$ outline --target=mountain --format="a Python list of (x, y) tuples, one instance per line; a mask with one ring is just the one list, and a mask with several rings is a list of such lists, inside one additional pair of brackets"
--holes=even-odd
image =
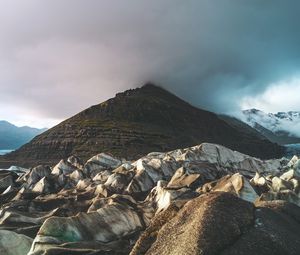
[(300, 112), (295, 111), (272, 113), (266, 113), (257, 109), (249, 109), (242, 112), (243, 115), (242, 120), (258, 131), (263, 135), (273, 142), (284, 145), (285, 144), (291, 144), (300, 143)]
[(43, 132), (47, 130), (45, 129), (41, 129), (33, 128), (25, 126), (21, 127), (18, 127), (6, 121), (0, 121), (0, 150), (7, 150), (5, 149), (13, 150), (18, 148), (28, 142), (37, 135), (41, 134)]
[(13, 164), (17, 164), (21, 166), (28, 166), (40, 163), (50, 164), (74, 154), (85, 160), (100, 151), (110, 153), (130, 159), (135, 159), (151, 151), (165, 151), (180, 147), (186, 147), (205, 142), (209, 142), (221, 144), (233, 149), (255, 156), (263, 158), (281, 157), (283, 148), (265, 139), (230, 125), (213, 113), (194, 107), (166, 90), (152, 84), (147, 84), (140, 88), (128, 90), (122, 93), (118, 93), (115, 97), (97, 105), (91, 107), (64, 121), (58, 125), (48, 130), (17, 150), (1, 158), (0, 163), (7, 166)]

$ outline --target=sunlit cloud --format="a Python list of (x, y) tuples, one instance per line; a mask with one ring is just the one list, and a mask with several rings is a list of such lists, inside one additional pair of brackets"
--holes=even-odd
[(262, 110), (267, 112), (292, 111), (300, 111), (300, 102), (299, 98), (300, 92), (300, 78), (294, 78), (282, 81), (269, 85), (265, 91), (261, 94), (256, 96), (245, 96), (241, 101), (240, 105), (241, 109), (247, 109), (254, 108)]

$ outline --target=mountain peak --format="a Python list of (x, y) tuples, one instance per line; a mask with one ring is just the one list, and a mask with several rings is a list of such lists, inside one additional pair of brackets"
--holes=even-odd
[(3, 126), (12, 127), (16, 127), (16, 126), (5, 120), (0, 120), (0, 125)]
[(245, 114), (253, 114), (262, 113), (262, 111), (258, 109), (254, 108), (250, 108), (252, 109), (248, 109), (241, 111)]
[(141, 88), (142, 89), (162, 89), (162, 87), (158, 85), (157, 85), (154, 83), (150, 82), (146, 82)]
[(148, 82), (146, 83), (138, 89), (141, 91), (145, 92), (149, 91), (147, 92), (165, 93), (172, 94), (172, 95), (174, 94), (163, 87), (154, 83), (150, 82)]
[(123, 92), (118, 93), (117, 92), (116, 97), (124, 97), (142, 95), (154, 95), (159, 97), (160, 96), (164, 94), (174, 95), (172, 93), (162, 87), (150, 82), (148, 82), (146, 83), (140, 87), (133, 89), (129, 89)]

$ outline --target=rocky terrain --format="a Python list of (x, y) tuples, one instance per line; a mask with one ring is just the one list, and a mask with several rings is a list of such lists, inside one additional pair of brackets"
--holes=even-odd
[(29, 169), (14, 167), (0, 172), (0, 254), (10, 255), (103, 254), (132, 254), (176, 254), (202, 254), (206, 255), (229, 254), (291, 254), (295, 255), (300, 253), (300, 187), (300, 159), (296, 156), (289, 160), (285, 158), (269, 160), (263, 160), (246, 155), (216, 144), (204, 143), (197, 146), (165, 152), (152, 152), (135, 161), (128, 161), (105, 153), (97, 154), (85, 162), (75, 156), (59, 161), (55, 166), (39, 165)]
[(272, 143), (262, 136), (248, 130), (231, 125), (213, 113), (196, 108), (166, 90), (151, 84), (147, 84), (141, 88), (126, 91), (118, 94), (113, 98), (85, 110), (33, 139), (30, 143), (23, 146), (18, 150), (0, 158), (0, 167), (8, 167), (12, 165), (27, 167), (40, 164), (54, 164), (61, 159), (74, 155), (86, 160), (101, 151), (111, 153), (119, 157), (124, 157), (128, 159), (137, 159), (152, 151), (165, 151), (192, 146), (205, 142), (217, 143), (253, 156), (264, 158), (273, 158), (282, 156), (284, 149), (276, 144)]

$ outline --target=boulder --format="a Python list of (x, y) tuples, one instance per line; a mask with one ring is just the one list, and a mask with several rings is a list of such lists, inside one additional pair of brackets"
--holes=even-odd
[[(168, 254), (172, 255), (187, 254), (191, 255), (195, 254), (219, 254), (219, 252), (241, 236), (241, 229), (245, 229), (250, 227), (254, 219), (253, 210), (253, 205), (234, 196), (228, 193), (213, 193), (206, 194), (192, 200), (184, 205), (184, 207), (159, 230), (157, 235), (149, 249), (143, 254)], [(136, 247), (135, 252), (131, 255), (140, 254)], [(138, 241), (137, 244), (143, 248), (143, 244)]]
[(122, 192), (128, 184), (132, 178), (132, 173), (127, 174), (127, 175), (119, 173), (114, 173), (110, 175), (104, 185), (109, 189), (115, 192), (116, 193), (122, 193)]
[(267, 185), (267, 179), (259, 174), (259, 173), (256, 172), (255, 176), (250, 180), (250, 182), (253, 186), (254, 185), (262, 187), (266, 187)]
[(297, 170), (293, 169), (290, 169), (290, 170), (284, 173), (280, 176), (280, 178), (286, 181), (290, 181), (292, 179), (297, 178), (295, 179), (300, 179), (300, 174)]
[(205, 184), (201, 190), (200, 188), (200, 191), (207, 192), (218, 191), (229, 192), (245, 200), (250, 202), (254, 202), (258, 197), (257, 193), (256, 192), (245, 177), (238, 173), (237, 173), (233, 175), (228, 175), (218, 180), (211, 183)]
[(295, 155), (296, 156), (293, 156), (291, 160), (288, 162), (287, 167), (289, 167), (293, 169), (297, 169), (295, 170), (300, 171), (300, 161), (299, 157)]
[(76, 186), (76, 188), (80, 190), (84, 190), (89, 186), (90, 186), (92, 182), (91, 181), (90, 179), (81, 179), (83, 180), (79, 180)]
[(122, 164), (122, 161), (113, 157), (113, 156), (103, 153), (101, 153), (89, 159), (84, 166), (84, 171), (87, 175), (92, 177), (92, 179), (95, 175), (103, 170), (110, 170), (114, 169), (118, 167)]
[(31, 247), (32, 241), (34, 241), (30, 238), (24, 235), (15, 233), (15, 232), (4, 230), (0, 230), (0, 254), (5, 255), (24, 255), (28, 253)]
[(107, 197), (113, 194), (112, 193), (109, 189), (108, 191), (107, 187), (103, 184), (98, 184), (100, 185), (97, 185), (95, 190), (94, 193), (97, 196), (103, 197)]
[(55, 165), (52, 171), (52, 174), (55, 175), (62, 175), (60, 174), (66, 175), (70, 174), (74, 171), (78, 169), (78, 168), (71, 163), (67, 160), (62, 160), (56, 165)]
[(74, 170), (70, 175), (69, 173), (69, 178), (74, 181), (75, 185), (76, 184), (81, 180), (84, 179), (84, 175), (82, 170), (79, 170), (78, 169)]
[(175, 173), (172, 177), (168, 184), (168, 188), (175, 188), (186, 187), (197, 188), (208, 182), (210, 182), (220, 178), (228, 174), (232, 173), (230, 170), (219, 166), (219, 165), (203, 162), (196, 161), (194, 162), (185, 163), (181, 168), (177, 169)]
[(272, 185), (272, 180), (273, 176), (270, 175), (266, 176), (261, 175), (263, 174), (256, 173), (254, 177), (250, 180), (250, 183), (257, 193), (259, 195), (263, 194), (264, 193), (269, 191)]
[(33, 192), (40, 193), (50, 193), (52, 190), (53, 192), (52, 185), (49, 180), (50, 180), (49, 178), (45, 177), (44, 176), (41, 180), (36, 183), (32, 189)]
[(49, 177), (51, 174), (51, 169), (49, 166), (39, 165), (39, 166), (32, 168), (28, 174), (26, 174), (23, 178), (27, 183), (29, 188), (31, 188), (39, 181), (43, 178), (45, 177)]
[(70, 243), (71, 247), (78, 246), (79, 243), (85, 243), (90, 242), (90, 249), (95, 243), (105, 245), (115, 242), (127, 236), (129, 236), (144, 228), (144, 224), (142, 219), (138, 213), (130, 206), (125, 203), (111, 203), (93, 212), (87, 213), (81, 213), (76, 216), (63, 218), (57, 217), (52, 217), (45, 221), (34, 240), (30, 254), (42, 254), (50, 248), (58, 247), (61, 244), (66, 243)]
[(284, 202), (260, 202), (256, 206), (229, 193), (217, 192), (202, 195), (188, 202), (177, 212), (173, 208), (162, 212), (168, 216), (162, 217), (157, 216), (136, 243), (130, 255), (136, 255), (141, 254), (152, 255), (156, 254), (163, 255), (179, 255), (183, 254), (196, 255), (202, 254), (205, 255), (250, 255), (254, 254), (267, 255), (273, 254), (278, 255), (286, 254), (291, 255), (295, 255), (299, 253), (300, 249), (300, 242), (299, 238), (300, 230), (300, 208)]
[(84, 164), (80, 158), (74, 155), (73, 155), (69, 157), (68, 157), (67, 161), (72, 165), (78, 169), (83, 170), (84, 166)]
[(100, 181), (101, 183), (105, 183), (109, 177), (112, 173), (112, 171), (108, 170), (104, 170), (97, 174), (93, 177), (93, 181)]
[(6, 190), (5, 189), (1, 195), (0, 193), (0, 206), (5, 204), (6, 203), (7, 203), (13, 199), (17, 194), (18, 193), (18, 189), (12, 186), (9, 186)]
[(292, 190), (293, 188), (293, 184), (287, 181), (285, 181), (285, 180), (275, 176), (276, 177), (272, 178), (272, 186), (271, 186), (273, 191), (276, 192), (278, 192), (286, 190)]
[(275, 192), (271, 191), (264, 193), (259, 197), (258, 201), (278, 201), (276, 200), (286, 201), (294, 204), (300, 206), (300, 197), (294, 192), (290, 190), (283, 190), (285, 191)]
[[(134, 163), (135, 167), (134, 171), (135, 174), (128, 186), (126, 190), (129, 194), (141, 193), (149, 191), (156, 185), (159, 180), (170, 179), (177, 169), (179, 164), (176, 162), (174, 158), (169, 158), (171, 159), (165, 161), (159, 158), (153, 158), (158, 154), (153, 154), (149, 157), (145, 157), (140, 159)], [(158, 153), (159, 157), (164, 156)]]
[(4, 170), (0, 170), (0, 193), (1, 193), (6, 190), (9, 186), (15, 186), (15, 182), (18, 177), (15, 173), (10, 171)]

